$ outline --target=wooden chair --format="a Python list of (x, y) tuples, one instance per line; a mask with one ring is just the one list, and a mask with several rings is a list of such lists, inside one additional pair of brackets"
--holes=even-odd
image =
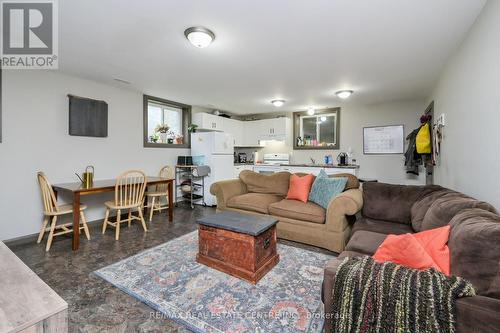
[[(144, 231), (147, 231), (147, 229), (143, 215), (142, 209), (146, 184), (146, 176), (144, 172), (137, 170), (129, 170), (120, 175), (117, 179), (115, 187), (115, 201), (106, 201), (106, 211), (105, 218), (103, 223), (102, 232), (104, 234), (108, 225), (115, 227), (115, 239), (118, 240), (120, 232), (120, 224), (127, 221), (129, 227), (132, 220), (140, 220)], [(109, 216), (110, 210), (117, 210), (116, 222), (109, 221)], [(128, 210), (128, 218), (121, 221), (121, 214), (122, 210)], [(138, 216), (133, 216), (132, 213), (134, 209), (138, 212)]]
[[(57, 205), (57, 200), (54, 191), (47, 178), (43, 172), (38, 172), (37, 176), (42, 196), (44, 208), (44, 221), (38, 237), (37, 243), (40, 243), (43, 238), (45, 231), (49, 231), (49, 234), (46, 247), (46, 251), (49, 251), (54, 236), (60, 235), (73, 232), (72, 223), (68, 223), (61, 225), (56, 225), (59, 216), (73, 213), (73, 207), (71, 204)], [(80, 205), (80, 215), (81, 223), (80, 230), (83, 229), (88, 240), (90, 240), (90, 235), (85, 216), (83, 212), (87, 207), (84, 205)], [(51, 218), (51, 223), (50, 228), (46, 226)], [(56, 230), (62, 230), (57, 232)]]
[[(151, 198), (151, 202), (146, 206), (150, 208), (149, 215), (149, 221), (152, 221), (154, 211), (158, 211), (160, 212), (164, 209), (168, 208), (168, 184), (161, 184), (154, 187), (153, 191), (147, 191), (146, 196), (149, 203), (149, 198)], [(173, 179), (175, 174), (175, 168), (171, 166), (164, 166), (159, 173), (159, 177)], [(161, 200), (162, 198), (166, 198), (166, 203), (162, 205)]]

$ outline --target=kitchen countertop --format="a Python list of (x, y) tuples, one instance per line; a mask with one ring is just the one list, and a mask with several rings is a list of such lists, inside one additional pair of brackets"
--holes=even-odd
[(234, 166), (252, 166), (255, 164), (253, 163), (234, 163)]
[[(358, 165), (350, 165), (342, 166), (338, 165), (320, 164), (304, 164), (296, 163), (298, 164), (291, 163), (289, 164), (280, 164), (277, 166), (290, 167), (309, 167), (330, 168), (336, 168), (353, 169), (357, 169), (361, 167)], [(234, 163), (234, 166), (266, 166), (270, 164), (265, 164), (259, 163), (255, 164), (251, 163)]]
[(280, 166), (300, 167), (311, 167), (330, 168), (338, 168), (353, 169), (357, 169), (361, 166), (357, 165), (347, 165), (343, 166), (339, 165), (321, 164), (295, 164), (292, 163), (288, 164), (280, 164)]
[[(278, 166), (289, 167), (315, 168), (327, 168), (348, 169), (359, 169), (359, 165), (349, 164), (351, 165), (347, 165), (325, 164), (318, 164), (296, 163), (291, 163), (289, 164), (278, 164)], [(267, 164), (259, 163), (255, 164), (251, 163), (234, 163), (234, 166), (240, 166), (244, 165), (253, 166), (267, 166), (272, 164)]]

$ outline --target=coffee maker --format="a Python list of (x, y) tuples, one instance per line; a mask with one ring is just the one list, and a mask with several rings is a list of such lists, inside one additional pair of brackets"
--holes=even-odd
[(344, 152), (341, 152), (337, 157), (337, 161), (339, 166), (347, 166), (349, 162), (348, 159), (348, 154)]
[(238, 156), (238, 163), (247, 163), (247, 154), (245, 153), (239, 153)]

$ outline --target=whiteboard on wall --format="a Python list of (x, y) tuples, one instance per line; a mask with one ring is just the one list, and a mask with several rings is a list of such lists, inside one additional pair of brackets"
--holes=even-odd
[(365, 127), (363, 129), (363, 154), (404, 154), (404, 125), (391, 125), (389, 126)]

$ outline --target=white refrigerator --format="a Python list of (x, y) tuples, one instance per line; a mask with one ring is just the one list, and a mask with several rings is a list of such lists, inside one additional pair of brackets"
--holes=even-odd
[(210, 186), (217, 181), (232, 179), (234, 166), (234, 142), (233, 138), (230, 134), (222, 132), (199, 132), (191, 134), (191, 156), (204, 156), (204, 164), (210, 167), (210, 173), (204, 180), (204, 198), (207, 205), (212, 206), (217, 204), (215, 196), (210, 194)]

